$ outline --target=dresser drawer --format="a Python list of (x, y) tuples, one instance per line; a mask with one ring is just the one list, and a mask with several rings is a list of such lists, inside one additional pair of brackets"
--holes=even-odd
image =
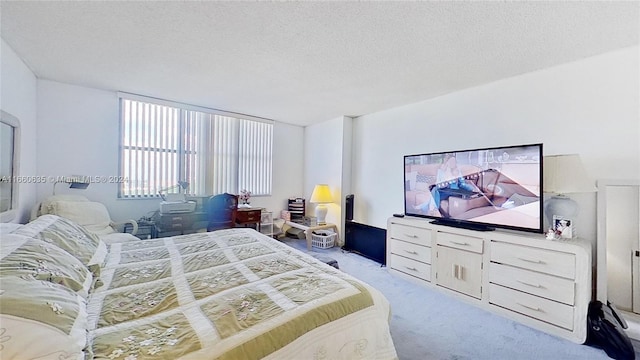
[(157, 223), (158, 226), (164, 229), (170, 230), (173, 229), (184, 229), (189, 228), (193, 225), (194, 221), (194, 217), (188, 214), (184, 215), (179, 215), (162, 215)]
[(514, 266), (563, 277), (570, 279), (575, 279), (575, 255), (573, 254), (516, 245), (497, 242), (491, 242), (491, 261)]
[(237, 211), (237, 215), (236, 216), (237, 222), (259, 222), (261, 219), (262, 213), (261, 209), (256, 209), (258, 210), (241, 210)]
[(409, 242), (416, 244), (430, 247), (432, 243), (431, 236), (431, 230), (429, 229), (420, 228), (409, 226), (397, 224), (390, 225), (390, 234), (392, 238), (401, 240)]
[(499, 306), (534, 318), (569, 330), (573, 330), (574, 307), (507, 288), (494, 284), (490, 284), (489, 293), (489, 302)]
[(455, 234), (448, 233), (442, 232), (438, 232), (436, 241), (438, 245), (464, 250), (481, 254), (483, 251), (483, 239)]
[(574, 282), (571, 280), (531, 271), (512, 267), (495, 263), (490, 263), (489, 280), (490, 282), (510, 288), (518, 290), (574, 306), (575, 290)]
[(426, 246), (418, 245), (404, 241), (392, 239), (390, 242), (390, 247), (391, 253), (402, 256), (429, 264), (431, 263), (431, 248)]
[(425, 280), (430, 281), (431, 277), (431, 266), (428, 264), (406, 258), (393, 254), (391, 254), (391, 258), (389, 260), (389, 265), (391, 268), (399, 271), (419, 278)]

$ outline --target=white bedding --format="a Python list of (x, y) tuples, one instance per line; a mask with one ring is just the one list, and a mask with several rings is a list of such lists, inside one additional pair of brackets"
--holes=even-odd
[(378, 291), (343, 272), (251, 229), (234, 229), (142, 241), (132, 236), (104, 241), (72, 221), (53, 215), (45, 215), (3, 236), (0, 252), (0, 336), (0, 359), (119, 359), (132, 360), (157, 359), (396, 359), (397, 355), (389, 331), (390, 310), (388, 301)]
[[(95, 358), (124, 359), (126, 355), (135, 355), (137, 360), (146, 358), (215, 359), (251, 358), (360, 359), (393, 359), (397, 357), (389, 331), (390, 310), (388, 301), (375, 289), (328, 265), (251, 229), (231, 229), (213, 232), (124, 243), (112, 244), (107, 263), (101, 270), (101, 280), (105, 283), (91, 295), (88, 306), (90, 337)], [(334, 313), (349, 308), (351, 299), (362, 300), (366, 294), (373, 301), (371, 305), (363, 305), (343, 314)]]

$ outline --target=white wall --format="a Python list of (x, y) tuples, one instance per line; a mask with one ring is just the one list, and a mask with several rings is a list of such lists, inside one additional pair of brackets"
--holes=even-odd
[[(334, 202), (327, 205), (328, 210), (326, 221), (338, 225), (339, 230), (342, 234), (343, 210), (344, 196), (344, 179), (350, 175), (345, 175), (343, 166), (344, 162), (350, 160), (350, 152), (345, 151), (345, 133), (350, 134), (352, 119), (344, 116), (321, 123), (305, 127), (304, 136), (305, 141), (304, 146), (304, 160), (305, 165), (304, 172), (304, 198), (307, 199), (306, 206), (306, 213), (310, 216), (315, 216), (315, 204), (308, 203), (316, 184), (328, 184), (331, 190)], [(347, 143), (350, 143), (350, 139), (346, 139)], [(341, 244), (343, 240), (341, 236), (340, 240)]]
[[(19, 176), (36, 176), (36, 119), (37, 115), (36, 106), (36, 77), (5, 41), (1, 39), (0, 50), (0, 108), (18, 118), (21, 127)], [(14, 222), (27, 222), (31, 208), (35, 203), (36, 185), (27, 183), (18, 184), (19, 209)]]
[[(352, 142), (353, 138), (353, 118), (345, 117), (343, 124), (343, 142), (342, 147), (343, 151), (342, 162), (342, 195), (339, 202), (341, 206), (342, 212), (341, 220), (346, 220), (346, 195), (352, 194), (352, 168), (353, 146)], [(360, 220), (356, 217), (352, 220), (357, 221)], [(344, 222), (340, 223), (344, 225)]]
[[(433, 99), (360, 117), (354, 120), (352, 191), (355, 195), (355, 215), (372, 226), (386, 227), (386, 220), (392, 213), (403, 212), (403, 156), (409, 154), (543, 142), (545, 155), (569, 153), (579, 153), (592, 180), (600, 178), (640, 178), (639, 50), (636, 46), (472, 88)], [(576, 220), (579, 236), (595, 240), (595, 194), (579, 194), (574, 197), (581, 207), (581, 212)]]
[[(116, 94), (112, 92), (71, 85), (45, 80), (38, 80), (38, 171), (41, 176), (62, 176), (75, 175), (98, 176), (118, 176), (118, 102)], [(117, 191), (117, 183), (91, 184), (87, 190), (76, 190), (68, 189), (68, 185), (61, 183), (56, 186), (56, 194), (74, 193), (84, 195), (93, 200), (106, 203), (114, 218), (118, 203), (114, 202)], [(42, 200), (53, 193), (53, 184), (46, 184), (38, 187), (38, 199)]]
[[(85, 175), (96, 176), (113, 176), (118, 174), (119, 118), (118, 109), (118, 100), (116, 92), (83, 87), (45, 80), (38, 80), (38, 115), (38, 174), (45, 176)], [(303, 127), (277, 123), (274, 127), (273, 191), (272, 196), (262, 197), (253, 197), (251, 202), (253, 206), (265, 207), (279, 216), (279, 212), (286, 208), (286, 198), (300, 194), (303, 190), (303, 183), (300, 175), (303, 171)], [(125, 200), (117, 199), (117, 184), (106, 184), (91, 184), (87, 190), (73, 190), (59, 184), (56, 190), (57, 194), (67, 193), (82, 194), (91, 199), (105, 204), (114, 220), (137, 219), (158, 209), (159, 200)], [(38, 187), (38, 202), (51, 195), (53, 188), (50, 183)]]

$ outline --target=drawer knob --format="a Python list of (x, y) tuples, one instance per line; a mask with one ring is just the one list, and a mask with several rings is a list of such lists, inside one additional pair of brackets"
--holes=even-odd
[(518, 259), (523, 261), (533, 263), (540, 264), (544, 264), (544, 261), (540, 260), (524, 258), (522, 257), (518, 257)]
[(418, 236), (413, 234), (406, 234), (404, 235), (410, 238), (418, 238)]
[(407, 268), (409, 270), (413, 271), (417, 271), (417, 268), (413, 267), (405, 266), (405, 268)]
[(413, 255), (418, 255), (418, 252), (414, 251), (404, 250), (406, 252)]
[(517, 302), (515, 303), (521, 306), (531, 310), (540, 312), (541, 310), (541, 309), (537, 307), (531, 306)]
[(542, 285), (538, 284), (535, 284), (520, 280), (517, 280), (519, 283), (529, 286), (537, 288), (542, 288)]

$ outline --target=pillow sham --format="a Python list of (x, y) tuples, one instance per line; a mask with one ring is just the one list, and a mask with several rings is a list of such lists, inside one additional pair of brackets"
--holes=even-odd
[(41, 214), (39, 215), (51, 214), (52, 208), (52, 204), (57, 201), (62, 201), (83, 202), (87, 202), (90, 200), (84, 196), (78, 195), (70, 195), (64, 194), (62, 195), (53, 195), (44, 200), (41, 204)]
[(0, 316), (2, 343), (0, 347), (0, 359), (84, 359), (83, 349), (86, 347), (88, 326), (85, 300), (69, 289), (59, 285), (34, 279), (11, 276), (0, 276), (2, 287), (0, 291)]
[(65, 286), (76, 292), (81, 296), (86, 299), (92, 286), (93, 277), (85, 265), (65, 251), (49, 243), (36, 239), (14, 234), (3, 235), (0, 247), (0, 276), (14, 275), (21, 277), (27, 277), (39, 280), (47, 281)]
[(49, 197), (32, 208), (30, 220), (31, 221), (35, 220), (38, 217), (43, 215), (50, 214), (51, 207), (51, 203), (57, 201), (63, 200), (68, 201), (82, 202), (89, 201), (86, 197), (79, 195), (75, 195), (64, 194), (60, 195), (53, 195)]
[(70, 220), (83, 227), (92, 233), (100, 235), (113, 233), (114, 229), (110, 225), (111, 219), (107, 209), (102, 203), (96, 202), (55, 201), (51, 203), (51, 213)]
[(15, 231), (16, 234), (36, 238), (55, 245), (64, 250), (85, 264), (95, 276), (99, 276), (101, 267), (103, 266), (107, 255), (107, 247), (98, 237), (70, 220), (54, 215), (43, 215), (19, 229)]

